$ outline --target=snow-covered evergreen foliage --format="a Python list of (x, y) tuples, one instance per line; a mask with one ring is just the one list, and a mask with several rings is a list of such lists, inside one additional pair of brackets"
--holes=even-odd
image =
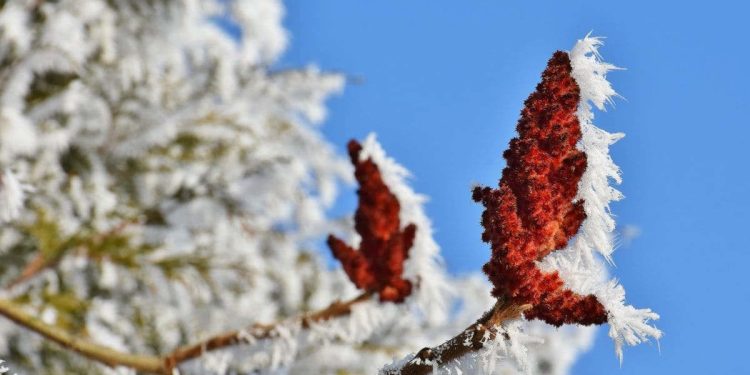
[[(0, 298), (20, 304), (27, 313), (76, 337), (127, 353), (160, 355), (227, 330), (238, 329), (241, 344), (210, 352), (178, 366), (181, 374), (251, 372), (275, 374), (374, 373), (386, 363), (452, 337), (494, 305), (489, 284), (477, 275), (457, 278), (446, 274), (423, 206), (425, 199), (407, 186), (408, 171), (388, 157), (372, 135), (364, 141), (361, 157), (373, 159), (400, 205), (399, 220), (419, 227), (403, 273), (416, 288), (403, 304), (383, 303), (373, 298), (352, 306), (350, 314), (334, 319), (301, 323), (298, 316), (358, 295), (344, 273), (325, 264), (319, 240), (332, 231), (358, 241), (348, 218), (328, 218), (326, 210), (335, 200), (340, 183), (352, 181), (351, 167), (320, 134), (317, 127), (326, 117), (325, 100), (343, 89), (344, 78), (312, 67), (279, 71), (271, 67), (287, 45), (287, 34), (281, 23), (284, 10), (279, 0), (132, 1), (78, 0), (11, 0), (0, 3), (0, 194)], [(471, 357), (438, 370), (444, 373), (566, 373), (579, 353), (591, 346), (592, 328), (573, 326), (556, 329), (542, 323), (519, 320), (503, 328), (513, 338), (507, 343), (495, 341)], [(111, 368), (74, 353), (0, 317), (0, 354), (14, 370), (32, 374), (135, 374), (127, 367)], [(638, 324), (652, 314), (622, 305), (622, 287), (607, 283), (608, 311), (623, 311), (611, 324), (614, 340), (631, 344), (656, 333)], [(598, 44), (590, 39), (572, 52), (575, 69), (604, 74), (610, 67), (590, 58)], [(583, 129), (598, 134), (600, 150), (605, 181), (617, 172), (605, 150), (614, 138), (589, 123)], [(608, 255), (607, 238), (596, 232), (572, 245), (577, 249), (595, 248)], [(547, 263), (574, 274), (580, 264), (561, 254)], [(257, 339), (246, 326), (277, 322), (267, 338)], [(588, 98), (598, 107), (611, 93), (600, 99), (602, 82), (593, 80)], [(239, 38), (231, 36), (222, 25), (230, 22), (239, 32)], [(591, 216), (611, 229), (609, 215)], [(601, 175), (591, 175), (588, 184), (601, 184)], [(589, 286), (571, 281), (571, 289)], [(583, 119), (591, 110), (581, 107)]]
[[(308, 68), (276, 72), (268, 68), (286, 46), (286, 33), (280, 24), (284, 9), (278, 1), (125, 1), (73, 0), (55, 2), (7, 1), (0, 12), (0, 166), (5, 169), (0, 187), (0, 212), (4, 221), (18, 216), (24, 193), (18, 179), (34, 188), (20, 216), (0, 230), (1, 272), (5, 298), (20, 299), (45, 321), (114, 348), (135, 353), (161, 353), (211, 334), (257, 322), (267, 322), (330, 303), (347, 291), (343, 279), (328, 271), (314, 251), (313, 242), (329, 231), (331, 224), (323, 212), (335, 199), (338, 181), (350, 179), (348, 165), (318, 133), (315, 126), (325, 118), (324, 99), (343, 89), (343, 77)], [(25, 366), (29, 373), (63, 373), (91, 367), (91, 362), (68, 353), (4, 320), (0, 335), (0, 349), (11, 363)], [(231, 38), (216, 21), (223, 16), (243, 27), (242, 39)]]

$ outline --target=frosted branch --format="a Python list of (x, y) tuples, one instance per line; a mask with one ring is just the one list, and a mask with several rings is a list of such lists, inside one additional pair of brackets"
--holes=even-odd
[(348, 315), (356, 304), (366, 301), (372, 298), (372, 293), (364, 293), (350, 300), (342, 302), (337, 300), (324, 309), (302, 315), (298, 317), (270, 324), (256, 324), (245, 330), (234, 330), (219, 334), (194, 344), (183, 346), (164, 356), (139, 355), (121, 352), (77, 337), (60, 328), (45, 323), (28, 312), (12, 301), (0, 299), (0, 314), (20, 325), (67, 349), (93, 360), (112, 367), (122, 366), (146, 373), (172, 375), (179, 364), (198, 357), (207, 352), (242, 344), (252, 343), (256, 341), (273, 338), (276, 332), (282, 329), (285, 325), (296, 324), (305, 329), (316, 323)]
[[(503, 324), (521, 317), (522, 313), (530, 308), (530, 305), (519, 305), (498, 301), (494, 307), (473, 324), (454, 337), (437, 346), (423, 348), (409, 360), (404, 363), (386, 366), (381, 370), (380, 375), (427, 375), (440, 366), (459, 359), (469, 353), (478, 351), (484, 348), (486, 343), (496, 339), (497, 334), (501, 332), (497, 329)], [(508, 336), (502, 339), (510, 339)]]

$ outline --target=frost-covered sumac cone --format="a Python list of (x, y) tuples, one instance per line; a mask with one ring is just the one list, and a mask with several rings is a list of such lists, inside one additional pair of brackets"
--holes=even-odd
[(609, 177), (619, 182), (619, 171), (608, 155), (608, 146), (619, 138), (621, 134), (610, 134), (594, 126), (591, 104), (601, 108), (614, 93), (604, 74), (615, 67), (600, 61), (597, 49), (601, 43), (599, 39), (587, 37), (577, 43), (571, 53), (559, 51), (550, 59), (535, 92), (527, 99), (517, 126), (518, 136), (512, 140), (504, 156), (507, 161), (498, 188), (475, 187), (472, 198), (486, 206), (481, 219), (485, 229), (481, 239), (492, 246), (492, 257), (483, 268), (494, 286), (492, 293), (496, 298), (520, 305), (531, 305), (524, 314), (527, 319), (541, 319), (553, 325), (572, 324), (588, 325), (610, 323), (610, 334), (621, 357), (621, 343), (635, 344), (649, 337), (660, 337), (661, 332), (645, 323), (659, 316), (647, 309), (639, 310), (623, 305), (624, 291), (615, 282), (601, 283), (598, 279), (602, 271), (602, 263), (593, 258), (592, 253), (598, 251), (608, 259), (613, 249), (611, 238), (614, 222), (608, 212), (608, 202), (622, 197), (608, 182)]
[(355, 176), (360, 186), (358, 191), (359, 203), (354, 219), (356, 231), (362, 237), (358, 251), (332, 235), (328, 237), (328, 244), (334, 255), (342, 264), (351, 281), (360, 289), (378, 293), (381, 301), (402, 302), (411, 292), (412, 286), (410, 282), (402, 277), (404, 263), (413, 244), (417, 228), (413, 222), (402, 228), (399, 217), (400, 209), (399, 201), (384, 182), (378, 167), (371, 158), (359, 159), (363, 147), (353, 139), (348, 145), (348, 149), (352, 163), (355, 167)]
[(586, 216), (582, 200), (575, 200), (578, 190), (578, 183), (586, 167), (586, 154), (575, 147), (582, 137), (576, 112), (580, 99), (579, 88), (571, 74), (570, 60), (567, 53), (558, 51), (550, 60), (536, 91), (527, 100), (517, 127), (519, 136), (511, 140), (509, 149), (504, 153), (507, 163), (498, 189), (475, 187), (474, 199), (483, 203), (487, 207), (482, 216), (483, 240), (492, 244), (492, 259), (483, 267), (494, 286), (493, 295), (498, 298), (506, 298), (521, 305), (529, 303), (533, 307), (525, 313), (527, 318), (539, 318), (557, 326), (565, 323), (600, 324), (606, 321), (606, 311), (593, 295), (581, 296), (565, 288), (558, 272), (543, 272), (535, 264), (551, 252), (563, 248), (576, 233)]

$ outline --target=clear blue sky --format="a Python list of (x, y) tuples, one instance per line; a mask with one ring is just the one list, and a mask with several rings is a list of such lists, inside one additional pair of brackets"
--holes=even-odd
[[(471, 183), (496, 184), (504, 163), (500, 156), (512, 136), (522, 103), (535, 86), (548, 58), (556, 49), (568, 49), (589, 30), (608, 37), (603, 57), (627, 70), (610, 74), (611, 81), (626, 100), (617, 100), (616, 107), (597, 115), (599, 127), (628, 134), (613, 149), (613, 158), (623, 169), (625, 200), (613, 206), (620, 224), (636, 224), (643, 232), (631, 245), (615, 253), (616, 268), (611, 271), (625, 285), (631, 304), (651, 307), (663, 316), (657, 325), (665, 331), (660, 353), (655, 344), (626, 349), (624, 365), (620, 368), (605, 328), (600, 328), (594, 349), (580, 359), (574, 374), (750, 374), (747, 340), (750, 309), (748, 214), (750, 207), (750, 132), (747, 121), (749, 52), (748, 7), (741, 2), (713, 1), (700, 6), (693, 2), (623, 1), (512, 2), (508, 1), (409, 1), (287, 0), (288, 13), (285, 23), (292, 33), (291, 47), (278, 67), (291, 67), (311, 63), (361, 79), (362, 83), (349, 85), (344, 94), (330, 103), (331, 113), (323, 131), (342, 150), (347, 139), (376, 131), (386, 150), (415, 174), (414, 189), (432, 197), (428, 208), (451, 273), (477, 271), (488, 257), (488, 247), (480, 242), (479, 207), (469, 199)], [(353, 192), (344, 192), (344, 209), (351, 209)]]

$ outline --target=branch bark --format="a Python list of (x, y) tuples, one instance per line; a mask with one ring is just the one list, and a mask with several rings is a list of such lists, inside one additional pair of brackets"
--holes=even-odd
[(497, 334), (496, 328), (507, 321), (519, 318), (523, 312), (529, 309), (532, 305), (520, 305), (498, 301), (494, 307), (473, 324), (468, 327), (456, 336), (433, 348), (426, 347), (421, 350), (408, 362), (400, 368), (387, 368), (382, 371), (380, 375), (425, 375), (433, 373), (434, 365), (442, 365), (459, 358), (471, 352), (477, 351), (484, 347), (483, 340), (488, 333), (490, 339), (494, 339)]
[(164, 356), (148, 355), (139, 355), (120, 352), (105, 346), (74, 336), (60, 328), (43, 322), (25, 310), (19, 305), (9, 300), (0, 299), (0, 314), (13, 321), (19, 325), (87, 358), (101, 363), (111, 367), (122, 366), (131, 368), (143, 373), (172, 375), (174, 370), (179, 364), (198, 357), (206, 352), (244, 343), (250, 337), (259, 340), (271, 338), (275, 329), (282, 324), (297, 321), (304, 329), (309, 328), (311, 324), (348, 315), (356, 304), (369, 300), (373, 296), (373, 292), (366, 292), (353, 299), (344, 302), (336, 301), (324, 309), (302, 315), (292, 319), (269, 324), (256, 324), (243, 331), (237, 330), (228, 331), (194, 344), (183, 346)]
[[(214, 336), (197, 343), (180, 347), (165, 357), (165, 363), (169, 372), (179, 364), (198, 357), (207, 352), (247, 342), (248, 337), (258, 340), (265, 339), (272, 337), (274, 331), (282, 322), (278, 322), (273, 324), (256, 324), (243, 331), (233, 330), (220, 334)], [(336, 301), (327, 307), (321, 310), (303, 315), (294, 319), (305, 329), (309, 328), (312, 323), (320, 322), (334, 318), (348, 315), (351, 311), (354, 305), (368, 300), (373, 296), (373, 292), (366, 292), (353, 299), (344, 302)]]
[(29, 313), (12, 301), (0, 299), (0, 314), (13, 321), (19, 325), (33, 331), (49, 340), (54, 342), (85, 357), (102, 363), (112, 367), (119, 366), (126, 366), (142, 372), (160, 374), (165, 374), (163, 361), (159, 357), (146, 355), (136, 355), (119, 352), (113, 349), (74, 336), (59, 328), (45, 323)]

